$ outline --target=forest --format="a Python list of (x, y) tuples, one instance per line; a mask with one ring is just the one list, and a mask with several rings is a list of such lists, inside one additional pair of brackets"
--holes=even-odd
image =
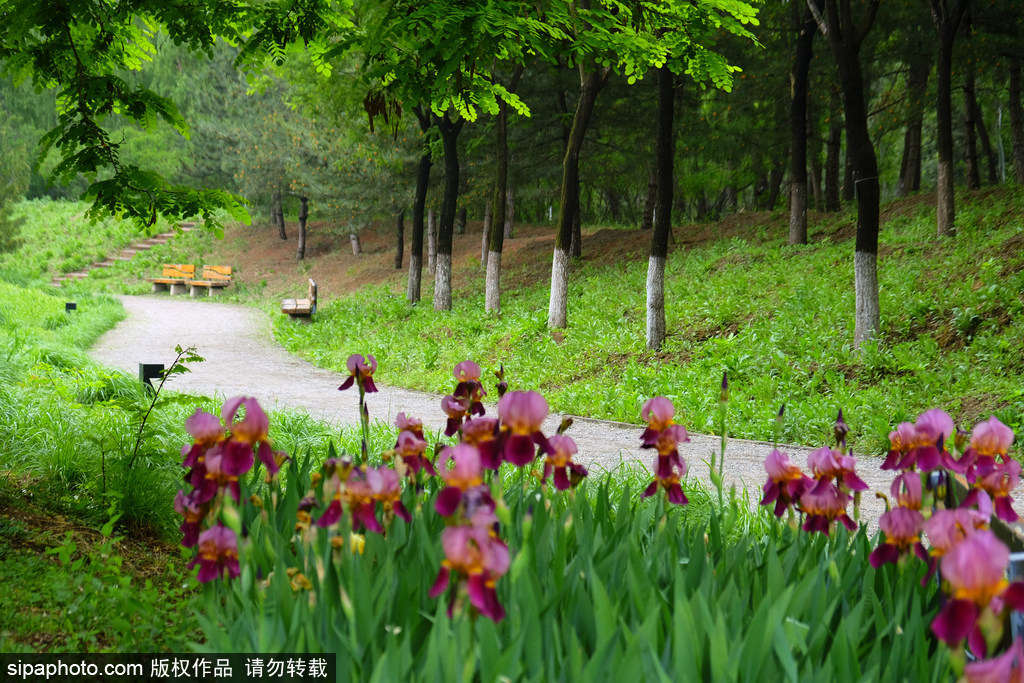
[[(368, 3), (170, 4), (156, 13), (144, 3), (88, 3), (72, 14), (56, 4), (5, 3), (2, 40), (3, 203), (40, 196), (86, 198), (95, 217), (114, 212), (150, 224), (158, 216), (200, 215), (213, 230), (222, 218), (269, 217), (284, 229), (284, 212), (330, 221), (331, 230), (353, 237), (374, 220), (394, 223), (397, 243), (410, 242), (407, 300), (419, 301), (423, 265), (435, 274), (434, 309), (451, 308), (451, 235), (472, 218), (486, 223), (487, 311), (499, 311), (502, 242), (517, 221), (556, 226), (548, 326), (566, 326), (566, 284), (572, 259), (581, 255), (580, 224), (614, 224), (651, 230), (647, 346), (657, 350), (664, 341), (664, 264), (670, 225), (751, 210), (789, 211), (789, 243), (807, 243), (807, 211), (836, 212), (845, 204), (856, 205), (856, 344), (879, 331), (877, 252), (880, 202), (920, 191), (936, 191), (936, 236), (956, 233), (956, 189), (1024, 182), (1024, 126), (1021, 85), (1022, 19), (1010, 0), (882, 3), (829, 0), (759, 4), (728, 0), (703, 3), (647, 2)], [(0, 231), (0, 245), (13, 246), (17, 229), (8, 219)]]

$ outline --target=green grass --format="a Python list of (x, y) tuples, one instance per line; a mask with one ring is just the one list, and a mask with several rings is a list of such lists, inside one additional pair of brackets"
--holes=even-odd
[[(960, 199), (956, 239), (936, 240), (932, 206), (909, 204), (883, 227), (879, 263), (882, 335), (859, 351), (853, 347), (853, 241), (822, 239), (806, 247), (786, 247), (783, 236), (756, 229), (757, 239), (720, 240), (673, 251), (666, 266), (666, 293), (669, 339), (660, 353), (647, 352), (644, 341), (646, 257), (609, 265), (577, 264), (570, 278), (568, 330), (547, 329), (548, 281), (512, 288), (517, 272), (505, 272), (501, 318), (483, 314), (483, 275), (473, 269), (469, 286), (457, 294), (452, 312), (434, 313), (428, 298), (415, 307), (407, 305), (402, 294), (373, 286), (322, 306), (313, 325), (298, 327), (278, 318), (275, 334), (286, 347), (321, 366), (341, 370), (349, 353), (373, 353), (381, 364), (376, 377), (384, 383), (446, 393), (452, 389), (451, 367), (467, 357), (492, 370), (504, 363), (511, 388), (540, 390), (556, 411), (637, 423), (641, 405), (650, 396), (665, 395), (674, 401), (683, 424), (696, 432), (715, 433), (719, 380), (727, 371), (732, 394), (731, 434), (770, 441), (779, 405), (787, 404), (782, 441), (805, 444), (825, 444), (838, 409), (842, 408), (861, 452), (882, 453), (891, 426), (933, 406), (945, 409), (967, 428), (993, 411), (1016, 430), (1024, 427), (1024, 366), (1019, 351), (1024, 345), (1024, 252), (1021, 243), (1024, 190), (1017, 188)], [(853, 220), (849, 213), (811, 231), (833, 230)]]

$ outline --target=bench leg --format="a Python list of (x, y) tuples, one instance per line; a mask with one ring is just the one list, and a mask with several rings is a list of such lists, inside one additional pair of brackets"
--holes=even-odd
[(152, 293), (158, 293), (163, 291), (167, 291), (168, 287), (166, 283), (152, 283)]
[(169, 290), (171, 295), (184, 294), (186, 290), (186, 285), (182, 283), (174, 283), (169, 285)]

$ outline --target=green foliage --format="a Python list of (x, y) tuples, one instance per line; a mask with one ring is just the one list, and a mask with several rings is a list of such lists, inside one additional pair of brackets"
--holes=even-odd
[[(832, 537), (799, 535), (773, 522), (766, 536), (732, 534), (739, 510), (713, 507), (707, 522), (694, 522), (687, 508), (671, 509), (663, 517), (655, 500), (636, 501), (632, 492), (609, 477), (585, 485), (574, 495), (507, 486), (503, 494), (513, 520), (500, 527), (512, 553), (512, 566), (496, 587), (509, 616), (499, 623), (466, 614), (460, 601), (453, 619), (445, 615), (445, 602), (427, 597), (442, 559), (439, 537), (445, 523), (432, 509), (436, 490), (404, 499), (414, 516), (411, 524), (392, 519), (386, 535), (366, 534), (363, 552), (351, 552), (343, 516), (340, 549), (332, 549), (326, 531), (295, 531), (296, 510), (303, 491), (310, 486), (311, 457), (291, 461), (285, 471), (286, 486), (274, 494), (263, 491), (263, 501), (278, 500), (261, 511), (247, 505), (242, 514), (250, 535), (240, 550), (242, 573), (238, 580), (206, 586), (200, 617), (207, 651), (338, 652), (339, 680), (456, 680), (619, 680), (643, 670), (645, 678), (688, 680), (944, 680), (949, 676), (945, 650), (937, 647), (926, 626), (938, 606), (935, 583), (921, 584), (922, 564), (871, 570), (866, 560), (872, 546), (863, 529), (851, 538), (844, 530)], [(296, 571), (310, 581), (311, 590), (302, 589)]]

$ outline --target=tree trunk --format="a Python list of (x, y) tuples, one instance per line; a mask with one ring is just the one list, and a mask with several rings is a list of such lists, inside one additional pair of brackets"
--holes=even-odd
[(435, 262), (435, 285), (433, 305), (436, 311), (449, 311), (452, 307), (452, 290), (451, 285), (453, 236), (459, 186), (459, 165), (457, 145), (457, 138), (465, 119), (453, 123), (446, 114), (437, 118), (436, 123), (440, 128), (445, 160), (445, 187), (439, 223), (437, 227), (437, 254)]
[(814, 201), (814, 209), (820, 212), (824, 210), (824, 191), (822, 183), (822, 168), (820, 158), (821, 144), (822, 140), (818, 134), (816, 119), (812, 112), (810, 99), (808, 99), (808, 107), (807, 111), (808, 125), (807, 133), (808, 145), (807, 149), (809, 172), (809, 185)]
[[(411, 304), (417, 303), (421, 297), (422, 264), (424, 229), (424, 212), (429, 183), (430, 170), (432, 165), (431, 153), (428, 146), (424, 145), (417, 170), (417, 180), (413, 208), (409, 268), (407, 288), (407, 301)], [(431, 124), (429, 116), (422, 107), (416, 106), (414, 110), (422, 132), (426, 134)]]
[(649, 172), (649, 177), (647, 189), (647, 193), (642, 217), (641, 230), (647, 230), (653, 227), (655, 204), (657, 197), (657, 170), (656, 166), (652, 166)]
[[(767, 182), (768, 186), (765, 204), (765, 209), (769, 211), (774, 211), (778, 203), (781, 192), (782, 182), (785, 176), (785, 168), (788, 162), (784, 157), (773, 165), (768, 175)], [(806, 182), (805, 184), (805, 193), (806, 191)]]
[(966, 71), (964, 88), (965, 160), (967, 175), (967, 190), (978, 190), (981, 186), (981, 182), (977, 149), (977, 122), (975, 118), (976, 109), (975, 94), (975, 78), (973, 68), (968, 64)]
[(987, 184), (991, 185), (995, 185), (999, 183), (999, 161), (998, 156), (993, 147), (983, 115), (981, 108), (975, 96), (973, 103), (974, 120), (982, 152), (986, 159), (987, 173)]
[(435, 213), (433, 209), (428, 209), (427, 228), (427, 236), (428, 272), (431, 276), (435, 276), (437, 246), (437, 223)]
[(507, 186), (504, 219), (501, 223), (503, 226), (503, 233), (504, 239), (512, 239), (514, 230), (515, 210), (515, 194), (513, 186)]
[(361, 246), (358, 231), (354, 230), (350, 234), (350, 242), (352, 250), (353, 255), (361, 255)]
[(272, 222), (278, 227), (279, 233), (280, 240), (287, 240), (287, 236), (283, 212), (281, 192), (276, 188), (272, 195), (271, 208), (271, 214)]
[(403, 207), (396, 215), (396, 239), (395, 270), (401, 270), (403, 265), (404, 239), (404, 226), (405, 208)]
[[(496, 175), (494, 194), (492, 200), (495, 209), (493, 217), (490, 213), (491, 202), (488, 203), (486, 220), (492, 225), (486, 238), (485, 305), (485, 313), (500, 313), (500, 284), (501, 264), (504, 240), (511, 234), (511, 210), (510, 206), (511, 192), (508, 183), (509, 153), (508, 148), (508, 104), (499, 100), (499, 109), (496, 121), (495, 161)], [(524, 68), (518, 65), (511, 80), (510, 91), (514, 91), (517, 87)]]
[(459, 235), (463, 235), (466, 233), (467, 213), (466, 207), (461, 207), (458, 212), (457, 216), (455, 233)]
[(598, 68), (587, 72), (581, 64), (581, 87), (563, 163), (562, 183), (559, 207), (559, 220), (552, 261), (552, 274), (549, 306), (548, 327), (563, 328), (567, 326), (567, 305), (570, 252), (574, 228), (574, 216), (579, 214), (579, 156), (596, 99), (608, 72)]
[(825, 182), (825, 209), (829, 212), (837, 212), (841, 210), (840, 186), (840, 158), (843, 124), (839, 112), (839, 108), (834, 101), (829, 122), (829, 135), (826, 147)]
[(909, 115), (904, 138), (904, 143), (900, 174), (897, 189), (897, 196), (902, 197), (920, 190), (922, 159), (922, 138), (923, 116), (927, 86), (927, 80), (931, 65), (930, 61), (920, 60), (910, 65), (907, 78), (907, 95), (909, 99)]
[(840, 77), (846, 123), (847, 153), (853, 172), (858, 211), (855, 251), (855, 320), (854, 343), (858, 347), (877, 333), (880, 327), (877, 269), (880, 189), (876, 156), (868, 127), (868, 116), (859, 50), (876, 18), (879, 0), (870, 0), (860, 22), (855, 23), (848, 3), (840, 0), (825, 0), (827, 22), (813, 3), (809, 5), (834, 54)]
[(793, 4), (798, 34), (796, 52), (791, 72), (790, 130), (791, 167), (790, 172), (790, 196), (789, 245), (807, 244), (807, 202), (808, 194), (807, 159), (807, 121), (808, 79), (810, 64), (813, 54), (813, 38), (816, 31), (815, 22), (808, 7), (796, 12), (797, 4)]
[(673, 132), (674, 118), (674, 76), (667, 65), (657, 69), (658, 101), (657, 127), (655, 144), (657, 175), (657, 186), (655, 216), (649, 260), (647, 282), (647, 313), (646, 342), (648, 350), (657, 351), (663, 346), (666, 334), (664, 283), (665, 268), (671, 224), (674, 184), (674, 136)]
[(487, 253), (491, 234), (492, 220), (492, 201), (488, 200), (485, 204), (485, 209), (483, 223), (481, 250), (481, 265), (484, 266), (487, 261)]
[(1022, 75), (1021, 58), (1012, 57), (1009, 64), (1009, 104), (1008, 104), (1012, 144), (1012, 154), (1015, 176), (1017, 184), (1024, 184), (1024, 114), (1022, 102), (1022, 84), (1021, 79)]
[(308, 216), (308, 198), (303, 195), (300, 199), (300, 209), (298, 218), (299, 230), (298, 242), (296, 258), (299, 260), (304, 260), (306, 245), (306, 228)]
[(851, 144), (847, 135), (847, 146), (845, 159), (843, 169), (842, 200), (848, 203), (854, 201), (856, 194), (856, 190), (854, 176), (854, 166), (850, 154), (850, 149)]
[(936, 142), (938, 160), (937, 181), (937, 235), (942, 236), (955, 236), (954, 167), (952, 127), (952, 53), (955, 35), (966, 8), (966, 0), (957, 0), (949, 9), (943, 0), (930, 0), (931, 13), (937, 37), (937, 52), (936, 69), (937, 79), (936, 112), (937, 121)]

